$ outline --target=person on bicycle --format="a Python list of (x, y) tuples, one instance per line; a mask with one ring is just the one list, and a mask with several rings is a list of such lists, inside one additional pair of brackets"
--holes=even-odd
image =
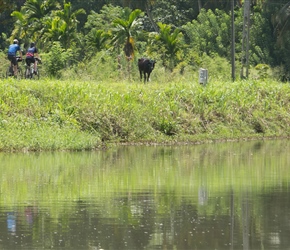
[(39, 56), (37, 47), (35, 46), (35, 42), (31, 42), (26, 54), (26, 64), (29, 65), (32, 63), (34, 64), (34, 74), (37, 74), (37, 62), (38, 60), (41, 61), (40, 56)]
[(14, 39), (13, 42), (14, 43), (10, 45), (8, 49), (8, 60), (11, 61), (11, 65), (13, 65), (13, 67), (14, 75), (16, 76), (18, 72), (18, 68), (17, 65), (18, 63), (16, 55), (19, 50), (20, 60), (22, 60), (22, 52), (17, 39)]

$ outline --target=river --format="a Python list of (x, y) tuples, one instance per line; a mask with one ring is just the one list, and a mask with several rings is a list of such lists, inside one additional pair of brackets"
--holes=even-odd
[(194, 249), (288, 249), (290, 245), (290, 190), (289, 186), (290, 174), (290, 140), (270, 140), (268, 141), (252, 141), (170, 146), (129, 146), (113, 147), (105, 151), (87, 152), (9, 153), (0, 153), (0, 249), (104, 249), (175, 249), (179, 250)]

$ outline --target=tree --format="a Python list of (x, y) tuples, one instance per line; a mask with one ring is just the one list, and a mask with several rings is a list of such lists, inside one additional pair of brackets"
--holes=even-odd
[[(71, 3), (73, 7), (73, 11), (76, 10), (80, 9), (84, 9), (86, 13), (90, 13), (91, 11), (98, 12), (102, 9), (102, 7), (110, 1), (104, 0), (70, 0)], [(79, 25), (78, 26), (78, 32), (84, 26), (87, 20), (88, 15), (82, 15), (78, 16)]]
[(13, 6), (12, 1), (8, 1), (10, 2), (4, 0), (0, 0), (0, 35), (2, 32), (6, 32), (8, 26), (9, 27), (11, 25), (12, 21), (10, 17), (10, 15), (9, 11), (13, 9)]
[(207, 53), (205, 54), (209, 55), (216, 53), (220, 56), (230, 58), (230, 28), (231, 22), (230, 15), (225, 12), (221, 10), (214, 10), (216, 11), (202, 9), (201, 13), (198, 15), (197, 20), (193, 20), (192, 22), (187, 24), (183, 26), (186, 36), (189, 41), (190, 47), (200, 54)]
[[(114, 6), (109, 4), (110, 5), (104, 5), (99, 14), (94, 11), (91, 11), (87, 18), (87, 22), (85, 24), (85, 38), (84, 36), (86, 46), (84, 50), (88, 53), (85, 55), (89, 58), (96, 53), (101, 50), (108, 47), (110, 39), (112, 36), (113, 21), (118, 18), (121, 19), (124, 12), (124, 9), (118, 6)], [(131, 10), (127, 11), (131, 13)]]
[[(47, 44), (46, 46), (50, 47), (53, 42), (56, 41), (60, 42), (60, 43), (62, 47), (66, 44), (68, 34), (68, 30), (67, 23), (59, 17), (52, 17), (54, 18), (49, 18), (46, 23), (48, 28), (44, 35), (44, 43)], [(63, 47), (65, 48), (67, 48), (68, 47)]]
[(61, 75), (61, 69), (63, 69), (66, 65), (67, 61), (68, 61), (70, 56), (69, 52), (62, 47), (60, 43), (61, 42), (54, 42), (51, 44), (51, 48), (46, 59), (46, 64), (45, 64), (48, 75), (54, 77), (59, 78)]
[(77, 37), (76, 35), (77, 29), (78, 20), (77, 17), (82, 14), (86, 14), (85, 10), (81, 8), (74, 11), (73, 12), (72, 6), (70, 2), (67, 3), (65, 2), (62, 10), (58, 10), (55, 12), (55, 16), (60, 18), (61, 19), (56, 21), (62, 23), (61, 28), (62, 38), (61, 40), (63, 41), (62, 45), (63, 45), (65, 49), (69, 48), (73, 39)]
[(15, 26), (12, 32), (12, 38), (17, 37), (22, 38), (25, 44), (29, 44), (31, 39), (36, 41), (40, 40), (45, 31), (45, 27), (44, 18), (51, 14), (51, 11), (61, 7), (56, 0), (50, 0), (46, 1), (42, 0), (27, 0), (23, 6), (22, 6), (20, 11), (15, 11), (11, 14), (16, 20)]
[[(182, 45), (183, 47), (182, 40), (183, 36), (180, 30), (181, 29), (176, 28), (174, 29), (169, 25), (158, 22), (159, 30), (160, 30), (158, 34), (156, 34), (154, 39), (157, 43), (157, 48), (155, 49), (163, 51), (163, 61), (167, 67), (171, 70), (175, 67), (178, 61), (178, 52), (182, 50)], [(164, 51), (161, 47), (163, 46), (165, 50)], [(166, 63), (169, 62), (168, 64)]]
[(284, 5), (274, 16), (273, 21), (275, 36), (276, 34), (278, 44), (283, 47), (285, 40), (287, 40), (289, 35), (290, 21), (290, 11), (289, 13), (290, 7), (290, 1)]
[(145, 12), (145, 13), (149, 20), (152, 26), (154, 31), (157, 32), (158, 32), (158, 28), (159, 29), (156, 23), (153, 18), (152, 11), (151, 11), (154, 5), (155, 3), (156, 5), (156, 0), (141, 0), (137, 1), (127, 0), (128, 1), (124, 1), (124, 7), (129, 7), (132, 9), (140, 9)]
[(14, 24), (14, 28), (11, 35), (10, 39), (11, 41), (15, 38), (19, 39), (20, 40), (25, 43), (26, 42), (27, 42), (29, 35), (28, 28), (28, 24), (27, 19), (23, 11), (23, 10), (21, 11), (13, 11), (11, 15), (12, 16), (16, 19), (15, 23)]
[(96, 52), (100, 51), (105, 48), (108, 41), (110, 37), (110, 34), (102, 30), (98, 30), (95, 28), (93, 28), (87, 35), (85, 38), (86, 44), (86, 57), (89, 58), (93, 56)]
[(284, 79), (290, 79), (290, 60), (288, 55), (290, 46), (290, 30), (289, 32), (290, 24), (290, 1), (285, 1), (284, 5), (279, 9), (277, 9), (277, 5), (273, 4), (273, 0), (268, 0), (266, 4), (266, 9), (269, 14), (272, 18), (271, 17), (273, 28), (273, 32), (276, 42), (272, 49), (274, 53), (273, 54), (273, 59), (275, 59), (275, 63), (280, 69), (280, 77)]
[[(112, 29), (112, 24), (115, 19), (124, 17), (124, 11), (127, 14), (125, 10), (122, 8), (118, 6), (114, 6), (110, 4), (108, 5), (104, 5), (98, 14), (97, 12), (96, 12), (92, 10), (88, 16), (87, 15), (87, 20), (84, 27), (85, 27), (85, 31), (88, 32), (92, 29), (103, 30), (107, 32), (111, 31)], [(128, 10), (129, 13), (132, 10)]]
[(132, 11), (126, 19), (117, 18), (117, 19), (113, 21), (115, 28), (114, 32), (113, 30), (114, 36), (113, 41), (118, 47), (118, 44), (124, 44), (124, 46), (123, 50), (127, 58), (128, 59), (132, 59), (134, 55), (134, 44), (133, 33), (137, 33), (138, 32), (138, 28), (141, 24), (138, 20), (138, 19), (143, 13), (140, 9), (136, 9)]
[(48, 1), (40, 0), (27, 0), (22, 8), (26, 15), (26, 19), (27, 18), (29, 22), (38, 22), (47, 15), (49, 15), (52, 10), (59, 9), (60, 7), (59, 2), (58, 4), (57, 0), (46, 0)]

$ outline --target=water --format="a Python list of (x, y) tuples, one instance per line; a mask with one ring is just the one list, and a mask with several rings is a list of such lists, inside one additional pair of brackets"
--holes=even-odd
[(118, 147), (105, 151), (73, 153), (64, 152), (54, 153), (0, 154), (0, 249), (151, 249), (289, 249), (290, 241), (290, 206), (289, 183), (290, 178), (289, 161), (290, 141), (286, 140), (242, 142), (181, 146), (148, 146)]

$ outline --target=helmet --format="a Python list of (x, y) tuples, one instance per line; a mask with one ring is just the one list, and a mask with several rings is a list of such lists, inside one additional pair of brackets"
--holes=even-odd
[(19, 43), (17, 39), (14, 39), (13, 42), (14, 44), (18, 44)]
[(34, 47), (35, 46), (35, 42), (31, 42), (30, 45), (30, 47)]

